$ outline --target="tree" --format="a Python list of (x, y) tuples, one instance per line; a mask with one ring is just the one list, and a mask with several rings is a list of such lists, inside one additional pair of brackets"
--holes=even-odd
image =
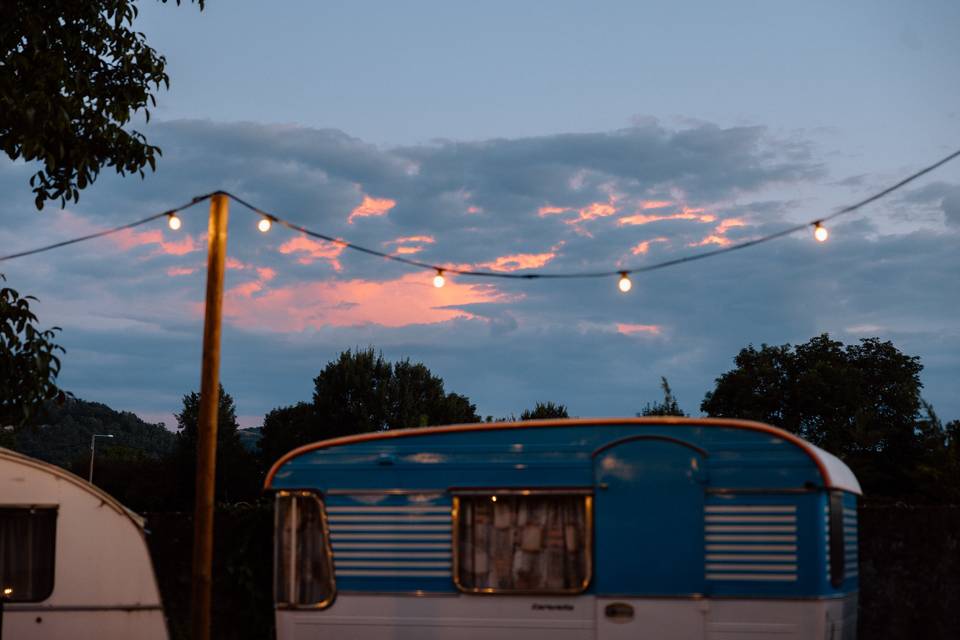
[(521, 414), (520, 421), (539, 419), (550, 419), (567, 418), (569, 417), (566, 406), (561, 404), (556, 404), (551, 401), (545, 403), (537, 402), (535, 406), (532, 410), (524, 410)]
[(314, 380), (315, 386), (313, 401), (317, 422), (311, 433), (315, 439), (382, 430), (479, 421), (475, 407), (465, 396), (445, 392), (442, 379), (434, 375), (421, 363), (412, 363), (407, 359), (392, 365), (371, 347), (365, 350), (342, 352), (336, 361), (330, 362)]
[[(219, 385), (216, 469), (216, 500), (225, 502), (254, 499), (258, 494), (260, 478), (253, 455), (247, 451), (240, 440), (234, 399)], [(178, 430), (172, 461), (178, 485), (175, 494), (175, 500), (182, 509), (192, 504), (195, 493), (196, 466), (199, 426), (200, 393), (192, 392), (183, 397), (182, 411), (176, 415)]]
[(700, 409), (709, 415), (753, 419), (782, 427), (839, 456), (851, 466), (868, 492), (886, 496), (901, 496), (918, 491), (917, 483), (928, 461), (939, 455), (944, 443), (943, 429), (930, 408), (925, 424), (920, 411), (922, 406), (919, 358), (901, 353), (892, 343), (873, 338), (862, 339), (859, 344), (844, 345), (823, 334), (795, 347), (788, 344), (777, 347), (762, 345), (759, 350), (750, 345), (736, 356), (734, 369), (717, 378), (715, 390), (707, 393)]
[[(36, 412), (49, 400), (65, 398), (56, 383), (61, 364), (57, 352), (63, 353), (64, 349), (53, 341), (59, 327), (43, 330), (37, 328), (37, 317), (30, 309), (30, 301), (37, 300), (32, 296), (21, 297), (17, 291), (3, 286), (0, 290), (0, 430), (8, 426), (19, 427), (27, 423)], [(4, 275), (0, 274), (0, 281), (5, 281)]]
[(261, 438), (258, 443), (262, 468), (267, 469), (283, 455), (300, 445), (314, 440), (313, 433), (317, 425), (317, 416), (313, 403), (300, 402), (295, 405), (273, 409), (264, 418), (261, 434)]
[(661, 377), (661, 387), (665, 396), (662, 402), (652, 404), (647, 403), (641, 412), (638, 416), (684, 416), (686, 415), (681, 409), (665, 377)]
[[(93, 183), (103, 166), (114, 167), (119, 174), (138, 173), (143, 176), (145, 167), (155, 168), (160, 149), (147, 143), (144, 134), (126, 129), (134, 115), (141, 110), (149, 121), (149, 107), (157, 105), (153, 91), (169, 86), (165, 59), (146, 43), (144, 35), (131, 29), (138, 12), (133, 0), (7, 0), (0, 4), (0, 117), (0, 146), (12, 160), (41, 161), (44, 167), (30, 178), (38, 210), (47, 200), (78, 201), (79, 191)], [(197, 0), (202, 11), (205, 0)]]

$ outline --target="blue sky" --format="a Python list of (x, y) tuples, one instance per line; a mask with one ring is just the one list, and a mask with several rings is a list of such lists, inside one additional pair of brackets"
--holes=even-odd
[[(0, 245), (14, 251), (147, 215), (216, 188), (226, 188), (277, 214), (331, 235), (438, 263), (502, 269), (578, 270), (640, 265), (742, 240), (823, 215), (886, 185), (960, 147), (959, 6), (951, 2), (719, 3), (211, 2), (205, 10), (144, 2), (137, 26), (167, 58), (171, 83), (145, 132), (165, 150), (158, 172), (141, 181), (104, 175), (66, 210), (32, 211), (28, 165), (0, 162)], [(947, 167), (857, 215), (838, 221), (824, 246), (804, 234), (736, 254), (639, 277), (630, 295), (618, 294), (614, 281), (490, 283), (454, 280), (437, 293), (425, 274), (307, 241), (279, 228), (262, 237), (244, 211), (233, 208), (222, 380), (249, 426), (271, 408), (310, 398), (313, 377), (342, 349), (375, 344), (389, 357), (421, 360), (486, 415), (517, 413), (541, 400), (563, 402), (574, 415), (631, 415), (659, 396), (659, 376), (667, 375), (686, 411), (696, 414), (704, 394), (745, 345), (800, 343), (824, 331), (845, 342), (876, 335), (923, 359), (925, 396), (945, 419), (960, 417), (959, 285), (960, 164)], [(198, 387), (205, 212), (199, 207), (186, 214), (179, 234), (158, 227), (3, 265), (11, 286), (38, 296), (42, 323), (61, 325), (67, 352), (61, 381), (79, 396), (169, 423), (182, 395)]]

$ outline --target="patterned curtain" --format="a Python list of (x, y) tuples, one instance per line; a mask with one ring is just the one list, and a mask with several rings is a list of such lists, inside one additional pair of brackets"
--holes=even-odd
[(11, 588), (12, 592), (7, 600), (15, 602), (37, 602), (47, 599), (53, 590), (57, 509), (0, 508), (0, 589)]
[(559, 496), (547, 495), (517, 496), (500, 495), (496, 496), (464, 496), (460, 498), (458, 525), (458, 576), (461, 587), (468, 589), (506, 591), (576, 592), (582, 590), (589, 578), (589, 535), (585, 496)]

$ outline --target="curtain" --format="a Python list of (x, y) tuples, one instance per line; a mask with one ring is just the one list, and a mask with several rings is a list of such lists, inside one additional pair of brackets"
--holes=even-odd
[(53, 588), (56, 541), (56, 520), (57, 512), (55, 508), (0, 508), (0, 589), (9, 588), (13, 590), (8, 600), (14, 602), (36, 602), (44, 600), (51, 594)]
[(572, 592), (582, 590), (589, 577), (589, 536), (585, 496), (513, 496), (500, 495), (496, 496), (462, 496), (459, 501), (458, 534), (458, 576), (461, 587), (468, 589), (515, 591)]
[(282, 604), (309, 605), (324, 602), (332, 596), (331, 589), (332, 579), (330, 558), (328, 554), (323, 527), (322, 502), (313, 494), (278, 495), (276, 506), (277, 523), (275, 561), (276, 573), (275, 593), (277, 602)]

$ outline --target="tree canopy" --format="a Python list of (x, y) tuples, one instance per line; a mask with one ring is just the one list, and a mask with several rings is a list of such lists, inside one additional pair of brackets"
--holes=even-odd
[[(145, 166), (154, 169), (161, 149), (148, 143), (143, 133), (126, 128), (138, 111), (149, 121), (149, 107), (156, 105), (155, 91), (169, 86), (165, 58), (148, 45), (143, 34), (132, 29), (138, 12), (133, 0), (6, 0), (0, 4), (0, 147), (10, 158), (41, 162), (43, 167), (30, 178), (38, 210), (49, 200), (79, 200), (79, 191), (93, 183), (103, 166), (113, 167), (119, 174), (138, 173), (143, 177)], [(196, 0), (202, 11), (204, 0)]]
[(288, 451), (302, 444), (337, 436), (376, 431), (480, 421), (476, 408), (466, 396), (445, 391), (442, 378), (434, 375), (423, 363), (412, 363), (408, 358), (392, 364), (371, 347), (366, 349), (346, 350), (326, 366), (314, 380), (313, 402), (274, 409), (265, 417), (260, 445), (265, 462), (269, 464)]
[[(50, 399), (64, 398), (56, 383), (61, 364), (57, 352), (63, 353), (64, 349), (53, 341), (60, 327), (43, 330), (36, 327), (38, 320), (30, 308), (30, 302), (36, 300), (33, 296), (20, 296), (16, 290), (8, 287), (0, 287), (0, 428), (11, 426), (17, 427), (27, 423)], [(0, 282), (5, 281), (4, 275), (0, 274)]]
[(537, 402), (533, 409), (524, 410), (521, 414), (520, 421), (539, 419), (549, 419), (568, 418), (569, 416), (565, 405), (550, 401), (543, 403)]
[(637, 416), (684, 416), (686, 415), (679, 406), (678, 402), (666, 378), (661, 376), (661, 387), (665, 396), (662, 401), (657, 403), (647, 403)]
[(919, 358), (902, 353), (892, 343), (873, 338), (862, 339), (858, 344), (845, 345), (823, 334), (801, 345), (746, 347), (735, 358), (735, 368), (717, 378), (715, 390), (707, 393), (700, 410), (711, 416), (722, 416), (756, 420), (782, 427), (842, 458), (855, 471), (866, 491), (885, 496), (900, 496), (938, 490), (929, 472), (938, 458), (946, 453), (947, 433), (929, 407), (924, 416), (919, 375), (922, 369)]

